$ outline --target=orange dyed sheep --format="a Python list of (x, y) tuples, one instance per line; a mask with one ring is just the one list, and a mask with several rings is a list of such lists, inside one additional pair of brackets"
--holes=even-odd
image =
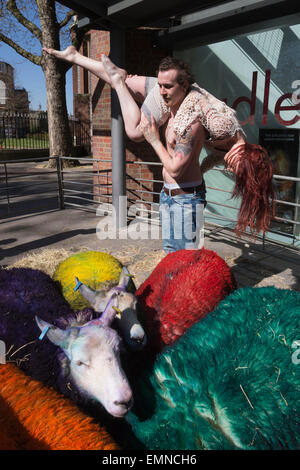
[(119, 448), (107, 431), (94, 422), (92, 418), (86, 415), (71, 401), (53, 390), (30, 378), (12, 364), (0, 365), (0, 450), (115, 450)]

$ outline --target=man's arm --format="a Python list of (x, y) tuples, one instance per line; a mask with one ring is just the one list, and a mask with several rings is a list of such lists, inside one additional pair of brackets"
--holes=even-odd
[(147, 119), (142, 119), (140, 126), (145, 138), (153, 148), (161, 161), (168, 174), (173, 178), (178, 178), (184, 171), (186, 167), (190, 162), (194, 155), (194, 151), (200, 152), (204, 138), (204, 131), (202, 126), (199, 122), (193, 123), (187, 132), (185, 137), (179, 137), (176, 142), (174, 150), (171, 155), (161, 141), (160, 136), (154, 119), (152, 116), (150, 124)]

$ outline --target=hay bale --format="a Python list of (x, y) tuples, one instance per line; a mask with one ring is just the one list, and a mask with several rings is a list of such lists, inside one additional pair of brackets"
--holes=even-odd
[[(122, 249), (122, 248), (111, 250), (102, 249), (101, 252), (106, 253), (118, 259), (122, 265), (126, 265), (131, 273), (135, 276), (134, 283), (137, 288), (143, 283), (161, 260), (167, 254), (162, 250), (153, 250), (145, 252), (144, 248), (133, 246), (128, 246)], [(52, 277), (59, 265), (61, 263), (69, 257), (79, 253), (76, 248), (71, 248), (67, 250), (63, 248), (46, 248), (28, 252), (26, 255), (7, 267), (6, 270), (15, 267), (26, 267), (40, 270)], [(89, 252), (90, 248), (85, 247), (80, 248), (80, 252)]]
[(29, 252), (26, 255), (7, 267), (6, 269), (17, 268), (21, 267), (26, 268), (39, 269), (47, 274), (52, 277), (59, 264), (68, 257), (74, 253), (69, 250), (63, 248), (57, 249), (46, 249), (48, 248)]

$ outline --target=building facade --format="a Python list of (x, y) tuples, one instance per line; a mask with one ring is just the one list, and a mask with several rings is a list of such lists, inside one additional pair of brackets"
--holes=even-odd
[[(190, 65), (198, 84), (235, 109), (241, 122), (249, 142), (261, 144), (268, 149), (274, 166), (277, 203), (277, 221), (274, 220), (268, 237), (286, 243), (296, 245), (300, 243), (300, 214), (297, 206), (300, 202), (300, 173), (299, 140), (300, 118), (300, 63), (298, 59), (300, 51), (300, 24), (290, 23), (271, 29), (260, 29), (254, 34), (237, 34), (226, 40), (202, 45), (196, 41), (189, 47), (178, 47), (174, 42), (172, 54), (176, 57), (186, 60)], [(99, 191), (110, 196), (111, 188), (111, 139), (110, 128), (111, 92), (110, 87), (75, 66), (73, 71), (74, 85), (74, 110), (78, 117), (88, 116), (92, 123), (91, 129), (93, 156), (102, 160), (98, 165), (102, 172), (99, 178)], [(150, 164), (158, 161), (149, 145), (141, 143), (135, 144), (127, 140), (126, 145), (127, 194), (129, 199), (146, 201), (155, 198), (161, 187), (161, 168)], [(233, 178), (220, 168), (208, 172), (206, 176), (207, 196), (206, 221), (231, 228), (235, 225), (239, 201), (232, 200), (230, 193), (233, 187)], [(169, 52), (159, 47), (153, 47), (153, 31), (140, 29), (128, 31), (126, 35), (126, 68), (129, 73), (154, 76), (159, 60)], [(110, 44), (109, 31), (91, 30), (87, 36), (82, 52), (99, 61), (101, 53), (109, 53)], [(204, 149), (199, 158), (204, 158), (206, 154)]]
[(0, 62), (0, 111), (7, 111), (14, 112), (25, 113), (29, 112), (29, 105), (28, 92), (24, 88), (22, 89), (15, 88), (14, 77), (14, 68), (9, 64), (5, 62)]
[(7, 110), (13, 110), (14, 104), (14, 68), (10, 65), (4, 62), (0, 62), (0, 110), (6, 111)]
[[(249, 142), (262, 144), (268, 151), (273, 163), (274, 173), (280, 177), (275, 179), (276, 195), (278, 201), (276, 214), (279, 220), (273, 223), (269, 237), (288, 243), (299, 244), (300, 226), (299, 210), (294, 204), (300, 204), (300, 183), (295, 179), (300, 177), (299, 137), (300, 123), (300, 62), (296, 59), (300, 54), (300, 24), (293, 24), (266, 30), (259, 31), (254, 34), (236, 36), (229, 40), (208, 44), (204, 46), (198, 45), (189, 48), (174, 50), (174, 55), (186, 61), (190, 64), (197, 81), (201, 86), (235, 109)], [(206, 213), (206, 220), (224, 225), (233, 226), (231, 219), (235, 219), (237, 210), (227, 206), (238, 207), (238, 202), (229, 198), (231, 194), (209, 189)], [(233, 182), (231, 177), (219, 171), (210, 171), (205, 178), (208, 188), (220, 188), (231, 190)], [(206, 156), (203, 149), (200, 158)]]

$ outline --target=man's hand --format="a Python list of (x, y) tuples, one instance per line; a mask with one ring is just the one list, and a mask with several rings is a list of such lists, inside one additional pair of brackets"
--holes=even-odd
[(142, 113), (141, 119), (141, 123), (140, 121), (139, 127), (145, 138), (148, 142), (154, 149), (160, 142), (160, 137), (158, 128), (153, 116), (151, 114), (151, 119), (150, 123), (149, 121)]
[(161, 141), (159, 131), (153, 116), (152, 115), (150, 123), (143, 114), (139, 127), (145, 138), (154, 150), (162, 163), (164, 168), (171, 178), (179, 178), (193, 159), (200, 154), (205, 135), (203, 126), (198, 121), (192, 124), (190, 129), (184, 137), (177, 138), (175, 147), (170, 149), (166, 148)]

